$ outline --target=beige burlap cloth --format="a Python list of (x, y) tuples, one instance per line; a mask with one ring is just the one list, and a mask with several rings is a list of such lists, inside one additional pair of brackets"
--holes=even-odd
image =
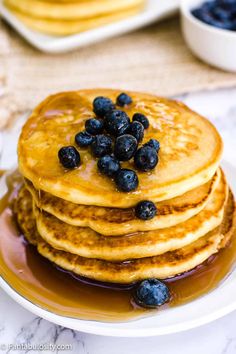
[(26, 43), (12, 30), (0, 22), (0, 127), (9, 122), (9, 117), (13, 119), (20, 113), (30, 109), (49, 94), (59, 91), (83, 88), (102, 87), (111, 87), (143, 91), (169, 96), (202, 89), (210, 89), (236, 85), (236, 74), (224, 72), (211, 67), (201, 62), (192, 55), (186, 46), (182, 37), (178, 19), (171, 19), (135, 32), (111, 39), (101, 43), (77, 50), (71, 53), (52, 55), (41, 53)]

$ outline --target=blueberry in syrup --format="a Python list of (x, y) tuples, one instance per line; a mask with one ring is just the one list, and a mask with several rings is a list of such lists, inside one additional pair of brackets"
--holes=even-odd
[(65, 146), (60, 149), (58, 153), (58, 157), (61, 164), (67, 169), (73, 169), (79, 166), (81, 161), (79, 152), (72, 146)]
[(157, 279), (153, 278), (142, 281), (139, 285), (138, 285), (135, 291), (134, 297), (136, 302), (141, 306), (149, 308), (155, 308), (164, 304), (165, 303), (170, 300), (170, 292), (168, 288), (164, 283)]
[(107, 132), (114, 136), (117, 136), (125, 134), (128, 131), (130, 123), (130, 119), (126, 113), (120, 110), (114, 110), (108, 113), (107, 113), (104, 120), (105, 128)]
[(93, 135), (99, 134), (102, 133), (104, 125), (104, 122), (100, 119), (92, 118), (87, 120), (86, 120), (85, 124), (85, 128), (87, 132)]
[(102, 134), (95, 136), (91, 145), (91, 148), (94, 156), (97, 157), (101, 157), (105, 155), (110, 154), (112, 151), (112, 140), (109, 136)]
[(117, 187), (119, 191), (126, 192), (130, 192), (136, 190), (138, 186), (139, 180), (138, 182), (138, 177), (135, 171), (128, 169), (121, 169), (116, 173), (115, 178), (115, 182)]
[(114, 148), (114, 154), (118, 160), (123, 161), (127, 161), (131, 159), (134, 155), (137, 149), (138, 143), (135, 137), (131, 135), (127, 134), (125, 134), (116, 138)]
[(148, 146), (155, 149), (158, 153), (160, 149), (160, 142), (155, 139), (151, 139), (145, 144), (144, 145), (144, 146)]
[(81, 132), (77, 134), (76, 133), (75, 140), (76, 144), (80, 147), (86, 147), (90, 145), (91, 145), (91, 144), (93, 140), (93, 136), (86, 131), (82, 131), (84, 132)]
[(139, 148), (135, 154), (134, 158), (134, 162), (137, 169), (141, 171), (149, 171), (155, 168), (158, 162), (158, 157), (157, 153), (155, 149), (149, 146), (144, 146), (140, 148)]
[(105, 155), (99, 159), (97, 165), (99, 170), (102, 174), (107, 176), (109, 177), (113, 177), (120, 169), (121, 168), (120, 163), (114, 156), (109, 155)]
[(133, 116), (133, 122), (135, 121), (139, 122), (143, 125), (144, 129), (147, 129), (149, 126), (149, 121), (147, 117), (143, 114), (139, 113), (135, 113)]
[(157, 213), (157, 209), (155, 204), (151, 201), (140, 201), (135, 208), (135, 213), (136, 217), (142, 220), (149, 220), (155, 217)]
[(99, 117), (103, 118), (107, 113), (115, 108), (115, 106), (111, 99), (110, 99), (106, 97), (98, 96), (100, 97), (95, 98), (93, 102), (93, 110), (95, 114)]
[(137, 139), (138, 143), (141, 142), (144, 136), (144, 127), (140, 122), (136, 121), (135, 121), (131, 123), (129, 128), (128, 133), (132, 135)]
[(128, 95), (125, 93), (121, 93), (117, 98), (116, 103), (118, 106), (123, 107), (128, 105), (132, 103), (132, 98)]

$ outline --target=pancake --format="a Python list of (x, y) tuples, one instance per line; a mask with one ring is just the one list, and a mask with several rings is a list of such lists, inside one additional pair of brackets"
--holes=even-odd
[(139, 13), (143, 8), (143, 4), (141, 4), (128, 9), (123, 11), (113, 13), (85, 19), (75, 19), (71, 20), (55, 19), (47, 19), (32, 17), (30, 17), (26, 14), (17, 10), (8, 4), (8, 7), (13, 14), (22, 22), (28, 27), (34, 30), (47, 34), (58, 36), (64, 36), (78, 33), (90, 30), (95, 28), (113, 23), (135, 15)]
[(33, 216), (32, 205), (32, 199), (28, 198), (26, 193), (25, 192), (24, 188), (21, 188), (18, 193), (17, 197), (13, 200), (12, 205), (12, 209), (16, 217), (16, 221), (20, 230), (23, 232), (24, 236), (28, 241), (30, 243), (36, 246), (37, 246), (38, 234), (37, 232), (35, 220)]
[[(84, 258), (67, 252), (56, 250), (53, 248), (40, 237), (37, 238), (37, 244), (38, 252), (52, 262), (66, 270), (73, 272), (78, 275), (101, 281), (116, 283), (130, 283), (144, 279), (153, 277), (161, 279), (168, 278), (192, 269), (203, 262), (218, 251), (225, 246), (224, 238), (229, 242), (236, 229), (235, 201), (231, 192), (227, 204), (225, 211), (224, 220), (220, 226), (203, 237), (192, 243), (180, 249), (157, 256), (122, 262), (112, 262), (101, 260)], [(25, 235), (29, 234), (30, 230), (23, 230)], [(21, 224), (27, 228), (27, 223)]]
[(83, 227), (88, 227), (97, 232), (103, 235), (112, 236), (116, 236), (141, 231), (149, 231), (173, 226), (185, 221), (197, 214), (205, 207), (219, 182), (221, 173), (219, 169), (211, 180), (205, 184), (190, 191), (181, 196), (163, 202), (155, 203), (158, 211), (156, 216), (147, 222), (136, 217), (134, 208), (121, 209), (92, 206), (87, 206), (66, 201), (60, 198), (54, 196), (46, 192), (36, 190), (29, 180), (25, 180), (27, 188), (31, 193), (35, 202), (37, 207), (51, 214), (68, 224)]
[[(19, 167), (22, 175), (31, 181), (36, 189), (42, 190), (60, 198), (78, 204), (111, 207), (128, 208), (135, 205), (144, 198), (156, 202), (170, 199), (183, 194), (208, 182), (216, 172), (221, 158), (222, 150), (222, 141), (217, 131), (210, 122), (189, 109), (183, 103), (140, 93), (128, 92), (133, 99), (133, 103), (124, 109), (130, 117), (137, 112), (145, 114), (150, 122), (150, 126), (145, 132), (143, 143), (147, 142), (151, 137), (160, 140), (159, 165), (150, 173), (138, 173), (139, 181), (139, 186), (136, 191), (128, 193), (119, 192), (112, 181), (98, 173), (96, 160), (87, 149), (79, 149), (82, 162), (81, 166), (75, 170), (65, 171), (58, 161), (58, 151), (62, 146), (73, 144), (76, 133), (83, 130), (85, 121), (94, 115), (92, 105), (93, 99), (98, 96), (108, 96), (114, 101), (120, 92), (113, 90), (98, 89), (56, 94), (46, 99), (35, 109), (23, 128), (19, 141), (18, 147)], [(132, 160), (121, 164), (125, 168), (134, 168)]]
[[(121, 261), (136, 258), (142, 258), (157, 255), (186, 246), (214, 229), (222, 223), (225, 204), (228, 197), (228, 186), (222, 174), (221, 181), (204, 209), (199, 214), (185, 222), (174, 227), (146, 232), (137, 233), (116, 237), (105, 237), (95, 232), (89, 228), (84, 228), (67, 225), (48, 213), (40, 212), (38, 208), (34, 209), (36, 223), (38, 231), (41, 237), (55, 249), (62, 250), (88, 258), (95, 258), (116, 261)], [(30, 199), (31, 197), (27, 190), (23, 189), (24, 200)], [(34, 218), (30, 209), (27, 214), (31, 214), (33, 219)]]
[(97, 0), (75, 1), (58, 2), (58, 1), (51, 2), (47, 0), (5, 0), (4, 4), (11, 7), (20, 12), (31, 17), (46, 19), (60, 19), (64, 20), (83, 19), (89, 19), (100, 16), (104, 17), (109, 14), (116, 13), (122, 11), (128, 10), (131, 8), (145, 4), (145, 0), (99, 0), (99, 3)]

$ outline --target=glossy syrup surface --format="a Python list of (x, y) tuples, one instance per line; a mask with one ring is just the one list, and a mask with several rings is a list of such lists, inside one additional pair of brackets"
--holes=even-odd
[(1, 275), (8, 284), (18, 293), (31, 302), (45, 309), (57, 314), (80, 319), (115, 322), (128, 320), (153, 314), (153, 311), (161, 311), (168, 307), (176, 306), (184, 304), (206, 294), (216, 288), (221, 281), (228, 275), (236, 259), (236, 238), (234, 237), (231, 243), (216, 255), (208, 259), (205, 263), (188, 273), (165, 281), (169, 286), (172, 297), (168, 304), (156, 310), (148, 310), (138, 307), (133, 300), (133, 296), (135, 285), (125, 286), (91, 282), (90, 280), (77, 277), (70, 273), (62, 271), (38, 254), (36, 248), (28, 244), (18, 230), (11, 207), (11, 200), (21, 182), (19, 175), (15, 174), (8, 178), (8, 193), (0, 202), (0, 265)]

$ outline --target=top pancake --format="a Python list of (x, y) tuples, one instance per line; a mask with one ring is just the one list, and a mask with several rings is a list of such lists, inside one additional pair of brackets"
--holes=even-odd
[[(120, 91), (113, 90), (97, 89), (63, 93), (57, 94), (46, 99), (35, 109), (23, 128), (19, 141), (18, 148), (19, 166), (21, 173), (33, 183), (36, 189), (41, 189), (53, 195), (78, 204), (125, 208), (133, 206), (143, 199), (149, 199), (156, 202), (176, 197), (209, 181), (217, 170), (222, 152), (222, 141), (217, 131), (211, 123), (186, 107), (182, 103), (145, 94), (130, 92), (133, 102), (130, 106), (123, 109), (131, 118), (136, 111), (145, 114), (150, 122), (150, 126), (145, 132), (143, 143), (147, 142), (151, 137), (160, 140), (159, 165), (150, 173), (138, 173), (139, 179), (139, 187), (135, 192), (127, 193), (122, 193), (116, 190), (114, 183), (109, 179), (99, 174), (97, 170), (97, 162), (88, 149), (79, 149), (82, 162), (81, 166), (75, 170), (65, 171), (59, 163), (58, 158), (58, 150), (63, 146), (74, 144), (74, 136), (80, 131), (84, 130), (85, 121), (94, 116), (92, 105), (94, 98), (98, 96), (106, 96), (115, 101)], [(122, 164), (123, 167), (134, 169), (132, 160)]]

